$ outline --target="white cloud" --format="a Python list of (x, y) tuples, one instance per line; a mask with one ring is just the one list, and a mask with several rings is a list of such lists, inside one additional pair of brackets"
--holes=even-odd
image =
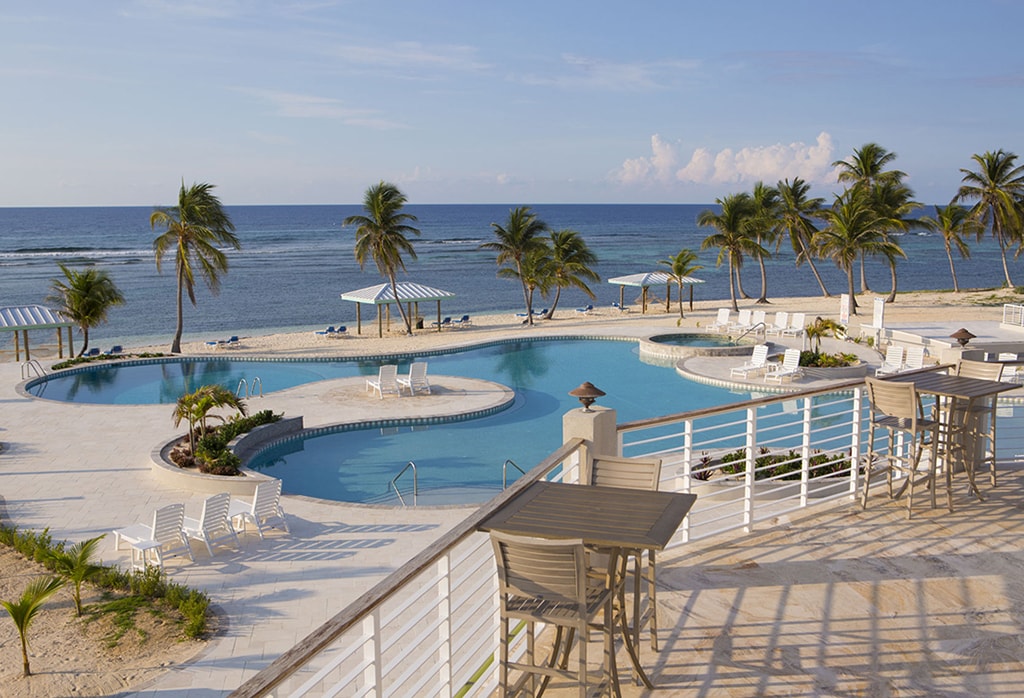
[(374, 110), (346, 106), (342, 101), (337, 99), (272, 90), (238, 88), (238, 91), (258, 98), (272, 105), (277, 115), (288, 118), (315, 118), (340, 120), (348, 125), (384, 130), (405, 128), (405, 125), (385, 119)]
[(675, 60), (628, 63), (617, 63), (598, 58), (567, 53), (561, 55), (561, 66), (552, 65), (550, 73), (542, 74), (531, 73), (512, 78), (525, 84), (568, 88), (625, 91), (636, 91), (668, 88), (682, 78), (693, 74), (701, 63), (695, 60)]
[(749, 146), (736, 150), (725, 148), (717, 152), (703, 147), (696, 148), (685, 165), (680, 167), (682, 144), (665, 141), (656, 133), (651, 139), (651, 155), (627, 159), (613, 175), (614, 179), (626, 184), (669, 184), (676, 182), (701, 184), (720, 183), (751, 184), (759, 180), (773, 182), (786, 178), (800, 177), (813, 184), (834, 183), (835, 177), (831, 163), (835, 160), (832, 139), (828, 132), (821, 132), (812, 145), (800, 142), (762, 146)]

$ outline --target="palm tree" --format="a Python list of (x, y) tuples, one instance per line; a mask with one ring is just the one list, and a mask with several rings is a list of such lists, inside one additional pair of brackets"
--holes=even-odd
[(1006, 257), (1006, 248), (1008, 244), (1021, 242), (1024, 235), (1022, 228), (1022, 202), (1024, 198), (1024, 165), (1016, 166), (1016, 154), (1000, 150), (993, 153), (989, 151), (981, 155), (976, 154), (971, 157), (978, 166), (978, 171), (973, 171), (961, 168), (963, 175), (962, 184), (953, 202), (976, 201), (969, 214), (986, 229), (990, 227), (993, 236), (999, 244), (1006, 286), (1013, 288)]
[(818, 231), (812, 239), (812, 246), (820, 256), (832, 259), (839, 269), (846, 273), (848, 282), (848, 291), (851, 301), (851, 313), (856, 315), (857, 304), (855, 295), (853, 270), (855, 262), (861, 255), (881, 253), (883, 239), (880, 233), (881, 222), (866, 193), (858, 189), (851, 189), (836, 197), (832, 208), (824, 213), (827, 225)]
[(970, 258), (970, 247), (963, 238), (968, 235), (977, 236), (984, 233), (984, 227), (977, 219), (972, 217), (965, 207), (953, 204), (943, 207), (936, 207), (936, 217), (922, 216), (918, 222), (927, 229), (942, 234), (952, 277), (954, 292), (960, 293), (957, 275), (955, 269), (952, 253), (954, 246), (962, 258)]
[(382, 181), (365, 191), (363, 206), (366, 215), (355, 215), (347, 217), (343, 222), (343, 226), (356, 225), (355, 256), (362, 270), (368, 258), (372, 258), (380, 273), (388, 279), (407, 333), (412, 334), (411, 320), (398, 297), (396, 274), (399, 269), (405, 271), (404, 255), (417, 259), (412, 243), (406, 236), (410, 234), (420, 236), (420, 230), (408, 224), (417, 221), (416, 216), (401, 211), (407, 200), (404, 194), (393, 184)]
[[(870, 190), (877, 184), (889, 181), (899, 183), (906, 175), (902, 171), (884, 169), (897, 157), (896, 153), (886, 150), (881, 146), (875, 143), (868, 143), (855, 150), (849, 161), (841, 160), (833, 162), (832, 166), (841, 169), (837, 176), (839, 182), (845, 182), (850, 183), (852, 187)], [(860, 259), (860, 276), (862, 293), (869, 291), (865, 274), (864, 255)]]
[(547, 249), (547, 244), (541, 236), (549, 227), (533, 213), (529, 207), (524, 206), (510, 210), (509, 216), (505, 225), (491, 224), (496, 240), (481, 244), (479, 249), (497, 252), (496, 262), (500, 268), (508, 264), (507, 271), (499, 270), (498, 275), (513, 278), (519, 278), (522, 284), (523, 296), (526, 307), (527, 323), (533, 325), (532, 304), (532, 295), (529, 291), (526, 277), (523, 273), (523, 263), (528, 255), (540, 249)]
[(767, 276), (765, 262), (765, 257), (771, 256), (765, 245), (777, 244), (779, 238), (778, 213), (780, 206), (780, 195), (777, 189), (766, 184), (762, 181), (758, 181), (754, 186), (751, 198), (753, 205), (753, 212), (747, 223), (747, 231), (766, 252), (756, 255), (760, 270), (761, 282), (761, 294), (755, 303), (764, 304), (769, 303), (767, 296)]
[(697, 220), (698, 225), (717, 228), (718, 232), (706, 237), (702, 242), (701, 249), (719, 248), (716, 265), (720, 267), (724, 260), (728, 262), (730, 298), (733, 310), (738, 311), (736, 289), (734, 281), (734, 271), (742, 266), (744, 254), (755, 256), (768, 252), (751, 237), (746, 234), (744, 230), (747, 221), (754, 211), (754, 206), (749, 193), (736, 193), (715, 201), (721, 208), (720, 214), (710, 210), (702, 211)]
[(200, 439), (208, 433), (207, 420), (211, 418), (226, 421), (222, 416), (210, 414), (213, 409), (227, 407), (233, 408), (244, 416), (247, 409), (243, 400), (224, 387), (215, 384), (201, 386), (191, 393), (185, 393), (178, 398), (173, 415), (174, 424), (176, 428), (183, 420), (188, 423), (189, 429), (188, 433), (191, 453), (195, 454), (197, 435)]
[(817, 229), (811, 218), (820, 217), (824, 200), (820, 198), (807, 198), (811, 186), (804, 180), (796, 176), (792, 182), (788, 179), (778, 182), (777, 187), (780, 197), (778, 213), (781, 228), (787, 232), (793, 249), (796, 255), (796, 267), (806, 261), (819, 285), (824, 297), (831, 297), (814, 263), (814, 256), (809, 243)]
[(844, 334), (846, 330), (845, 326), (833, 319), (829, 318), (823, 318), (819, 316), (815, 320), (804, 328), (806, 335), (810, 342), (813, 353), (819, 354), (821, 350), (821, 342), (823, 338), (829, 337), (838, 338)]
[(81, 617), (82, 613), (81, 594), (82, 583), (95, 577), (104, 570), (103, 566), (91, 563), (100, 540), (107, 534), (101, 535), (75, 544), (67, 552), (63, 548), (46, 551), (46, 557), (60, 576), (66, 581), (70, 581), (73, 586), (73, 595), (77, 617)]
[(687, 284), (684, 280), (695, 272), (703, 268), (702, 265), (696, 264), (697, 254), (688, 248), (683, 248), (675, 255), (663, 260), (659, 260), (658, 264), (667, 267), (670, 277), (676, 282), (678, 290), (678, 300), (680, 320), (684, 319), (683, 300), (683, 295), (682, 291), (684, 284), (690, 287), (692, 309), (692, 298), (693, 284)]
[(196, 307), (195, 286), (195, 273), (197, 269), (212, 293), (218, 294), (220, 286), (220, 275), (228, 271), (228, 257), (218, 246), (226, 246), (237, 250), (242, 246), (233, 232), (235, 228), (217, 196), (212, 193), (213, 185), (205, 183), (195, 183), (188, 189), (182, 181), (177, 207), (156, 209), (150, 216), (151, 228), (161, 227), (165, 230), (153, 242), (158, 274), (165, 253), (174, 248), (177, 285), (177, 325), (170, 353), (180, 353), (183, 327), (183, 293), (187, 292), (192, 305)]
[(913, 191), (896, 179), (883, 179), (872, 186), (872, 201), (881, 221), (880, 231), (887, 243), (881, 253), (886, 259), (890, 269), (891, 289), (886, 301), (890, 303), (895, 302), (897, 287), (897, 279), (896, 262), (898, 258), (906, 258), (906, 254), (893, 236), (894, 233), (901, 233), (920, 225), (916, 218), (910, 218), (911, 214), (923, 205), (912, 200)]
[(85, 353), (89, 344), (89, 329), (106, 322), (108, 313), (111, 307), (123, 304), (126, 300), (106, 271), (95, 269), (74, 270), (62, 264), (57, 263), (65, 279), (54, 278), (51, 282), (51, 294), (45, 299), (49, 303), (55, 304), (60, 312), (80, 328), (83, 335), (83, 344), (79, 357)]
[(550, 236), (551, 264), (552, 280), (556, 290), (550, 311), (547, 316), (548, 320), (553, 317), (559, 301), (561, 288), (574, 287), (579, 289), (593, 300), (595, 295), (586, 282), (591, 281), (595, 282), (600, 281), (600, 277), (591, 267), (598, 262), (597, 255), (591, 251), (583, 237), (576, 231), (569, 229), (551, 231)]
[(28, 653), (28, 645), (27, 634), (32, 621), (41, 609), (43, 602), (64, 585), (63, 580), (55, 576), (38, 578), (28, 584), (18, 601), (14, 602), (10, 601), (0, 600), (0, 604), (7, 610), (16, 626), (20, 638), (23, 662), (23, 676), (27, 677), (31, 675)]
[[(534, 294), (538, 290), (545, 298), (553, 286), (556, 286), (554, 264), (551, 250), (545, 245), (532, 249), (525, 255), (518, 269), (507, 267), (500, 268), (497, 273), (499, 277), (520, 279), (527, 290), (527, 304), (530, 314), (524, 322), (532, 324), (532, 311)], [(550, 310), (544, 317), (550, 318)]]

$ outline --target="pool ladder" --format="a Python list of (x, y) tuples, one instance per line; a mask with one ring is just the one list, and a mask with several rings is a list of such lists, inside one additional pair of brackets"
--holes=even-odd
[(508, 469), (510, 465), (520, 472), (520, 474), (525, 475), (525, 471), (520, 467), (511, 459), (506, 459), (503, 464), (502, 471), (502, 476), (503, 490), (507, 488), (507, 477)]
[(258, 389), (258, 397), (263, 397), (263, 386), (261, 377), (257, 376), (252, 379), (251, 385), (247, 382), (245, 378), (240, 379), (239, 383), (236, 389), (235, 397), (245, 398), (257, 396), (257, 387)]
[(407, 471), (411, 470), (413, 474), (413, 506), (417, 506), (418, 492), (418, 478), (416, 465), (413, 461), (409, 461), (406, 465), (390, 482), (389, 488), (394, 490), (403, 507), (407, 506), (404, 498), (398, 487), (398, 481)]
[(738, 342), (744, 337), (752, 332), (757, 333), (760, 327), (761, 332), (765, 332), (767, 327), (765, 322), (759, 322), (745, 331), (733, 341)]
[(46, 375), (46, 372), (38, 360), (31, 360), (24, 362), (21, 366), (21, 373), (22, 381), (32, 376), (33, 374), (38, 377), (42, 377)]

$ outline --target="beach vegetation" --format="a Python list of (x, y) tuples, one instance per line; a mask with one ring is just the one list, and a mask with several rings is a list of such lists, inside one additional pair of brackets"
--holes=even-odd
[(857, 315), (857, 306), (854, 282), (854, 268), (857, 261), (867, 254), (874, 254), (884, 246), (885, 241), (879, 232), (883, 225), (865, 189), (854, 187), (835, 197), (832, 207), (823, 213), (827, 224), (816, 232), (812, 240), (813, 247), (820, 256), (831, 259), (842, 272), (846, 273), (852, 314)]
[(56, 572), (67, 582), (71, 583), (74, 603), (77, 616), (82, 617), (81, 589), (83, 582), (96, 578), (103, 570), (102, 566), (98, 565), (93, 562), (99, 542), (106, 536), (102, 534), (93, 538), (73, 544), (70, 548), (65, 550), (63, 546), (46, 549), (46, 558)]
[(702, 211), (697, 218), (697, 224), (702, 227), (713, 227), (718, 231), (708, 236), (702, 241), (701, 249), (719, 248), (719, 253), (716, 260), (716, 266), (721, 266), (723, 262), (728, 263), (730, 299), (733, 311), (738, 311), (737, 296), (738, 276), (745, 255), (757, 257), (768, 253), (758, 242), (747, 233), (747, 221), (753, 215), (755, 208), (751, 196), (746, 193), (735, 193), (715, 201), (720, 207), (718, 214), (710, 209)]
[(852, 366), (858, 364), (859, 360), (856, 354), (842, 352), (834, 353), (826, 353), (818, 351), (805, 350), (801, 352), (799, 365), (803, 367), (828, 368), (839, 368)]
[[(526, 287), (528, 296), (528, 305), (532, 310), (535, 291), (539, 291), (543, 297), (547, 297), (554, 285), (554, 266), (550, 248), (546, 244), (531, 250), (525, 255), (520, 265), (518, 273), (513, 267), (503, 267), (498, 270), (498, 276), (505, 278), (519, 278)], [(550, 309), (549, 311), (545, 317), (550, 317)]]
[(761, 287), (760, 294), (755, 303), (762, 304), (769, 303), (767, 295), (768, 280), (765, 259), (772, 257), (768, 247), (774, 245), (777, 250), (782, 229), (779, 223), (780, 195), (778, 190), (760, 180), (754, 186), (751, 196), (752, 212), (745, 225), (747, 234), (753, 237), (761, 251), (753, 255), (759, 264)]
[(27, 585), (17, 601), (0, 600), (0, 604), (6, 609), (16, 627), (20, 639), (23, 664), (23, 676), (28, 677), (31, 673), (28, 651), (28, 632), (32, 622), (38, 614), (47, 599), (63, 587), (64, 583), (60, 577), (54, 576), (38, 577)]
[(702, 265), (696, 263), (698, 258), (697, 253), (688, 248), (683, 248), (676, 254), (666, 259), (659, 260), (658, 264), (666, 268), (667, 272), (673, 281), (677, 284), (679, 317), (680, 321), (684, 319), (683, 296), (683, 286), (688, 284), (690, 292), (690, 302), (692, 310), (693, 284), (686, 280), (697, 271), (704, 269)]
[(158, 352), (142, 352), (140, 353), (122, 353), (114, 355), (84, 356), (77, 357), (53, 364), (50, 370), (60, 370), (84, 364), (103, 361), (122, 361), (130, 359), (149, 358), (160, 358), (168, 355)]
[(417, 217), (402, 210), (408, 199), (395, 184), (381, 181), (366, 190), (363, 201), (364, 215), (352, 215), (344, 219), (343, 226), (356, 225), (355, 256), (361, 270), (371, 258), (380, 274), (388, 280), (407, 334), (412, 335), (412, 320), (402, 303), (398, 302), (397, 277), (398, 270), (406, 271), (405, 258), (418, 259), (413, 244), (408, 236), (419, 236), (422, 232), (410, 224), (417, 221)]
[(170, 350), (172, 354), (180, 353), (183, 328), (183, 294), (187, 294), (192, 305), (196, 307), (195, 278), (197, 273), (203, 278), (210, 291), (215, 295), (220, 291), (221, 275), (228, 271), (228, 258), (221, 246), (240, 250), (241, 244), (233, 232), (235, 228), (218, 197), (212, 193), (214, 185), (206, 183), (195, 183), (187, 188), (182, 180), (177, 207), (155, 209), (150, 217), (151, 228), (164, 230), (153, 242), (157, 270), (159, 274), (164, 256), (173, 249), (177, 284), (176, 303), (176, 327)]
[(226, 421), (226, 416), (211, 413), (213, 410), (227, 407), (235, 410), (244, 417), (247, 409), (245, 402), (223, 386), (217, 385), (204, 385), (192, 392), (181, 395), (176, 402), (172, 420), (177, 428), (183, 420), (188, 423), (188, 437), (191, 450), (195, 452), (197, 439), (204, 437), (208, 432), (208, 419), (216, 419)]
[(921, 207), (920, 203), (912, 200), (913, 193), (911, 189), (896, 179), (889, 178), (875, 184), (872, 190), (872, 200), (881, 222), (882, 243), (879, 248), (879, 253), (885, 258), (890, 270), (891, 288), (885, 302), (890, 303), (895, 302), (897, 291), (897, 260), (907, 256), (899, 244), (896, 235), (903, 233), (915, 227), (921, 227), (916, 218), (910, 215)]
[(524, 274), (524, 264), (529, 264), (528, 256), (543, 252), (548, 246), (543, 234), (549, 231), (548, 226), (533, 213), (529, 207), (523, 206), (511, 210), (505, 224), (491, 223), (495, 239), (481, 244), (479, 249), (495, 252), (499, 277), (518, 278), (522, 285), (522, 290), (526, 313), (526, 324), (533, 325), (533, 317), (532, 294), (528, 285), (528, 274)]
[(228, 448), (231, 441), (241, 434), (251, 431), (257, 427), (279, 421), (284, 414), (264, 410), (248, 416), (236, 415), (218, 426), (210, 428), (206, 434), (187, 444), (181, 444), (170, 450), (169, 459), (181, 468), (197, 468), (201, 473), (228, 476), (236, 476), (240, 473), (241, 460)]
[(1006, 287), (1013, 288), (1006, 255), (1007, 247), (1013, 244), (1018, 244), (1017, 256), (1024, 247), (1024, 174), (1024, 165), (1016, 165), (1017, 154), (1000, 150), (971, 155), (977, 170), (961, 169), (964, 177), (953, 202), (975, 202), (970, 211), (970, 216), (984, 227), (978, 234), (980, 238), (984, 230), (990, 229), (993, 237), (999, 245)]
[(551, 280), (556, 292), (547, 319), (552, 318), (559, 303), (561, 290), (570, 287), (579, 289), (590, 299), (597, 298), (587, 282), (600, 282), (600, 276), (592, 267), (598, 263), (598, 257), (589, 247), (581, 234), (570, 228), (550, 232), (551, 272)]
[[(795, 263), (798, 268), (806, 261), (814, 276), (824, 297), (832, 297), (814, 263), (816, 256), (811, 241), (817, 229), (814, 219), (821, 219), (824, 199), (817, 197), (809, 197), (810, 185), (803, 179), (796, 177), (791, 181), (787, 178), (776, 185), (779, 192), (779, 205), (776, 213), (783, 233), (787, 234), (796, 257)], [(780, 235), (777, 242), (781, 242), (784, 236)]]
[[(766, 447), (761, 447), (754, 461), (754, 480), (778, 479), (783, 480), (800, 480), (802, 475), (802, 456), (794, 450), (774, 453)], [(844, 452), (836, 454), (826, 453), (816, 449), (808, 459), (808, 469), (812, 478), (842, 474), (849, 468), (849, 459)], [(720, 472), (727, 475), (740, 475), (746, 472), (746, 449), (741, 448), (725, 454), (721, 458)]]
[(812, 351), (816, 353), (820, 351), (822, 339), (828, 337), (839, 339), (845, 336), (846, 327), (835, 320), (830, 318), (824, 318), (819, 316), (805, 327), (805, 333), (811, 344)]
[(942, 235), (953, 284), (953, 292), (959, 293), (960, 289), (953, 257), (953, 249), (957, 251), (961, 258), (965, 259), (970, 257), (970, 246), (964, 238), (970, 236), (976, 237), (984, 233), (984, 227), (977, 218), (970, 215), (969, 211), (964, 207), (954, 203), (944, 207), (938, 206), (934, 217), (924, 216), (919, 219), (919, 223), (925, 228)]
[(125, 298), (106, 271), (94, 268), (77, 270), (57, 262), (64, 278), (56, 278), (51, 281), (51, 292), (45, 301), (57, 305), (57, 310), (69, 320), (79, 327), (83, 337), (83, 344), (78, 356), (81, 357), (89, 349), (89, 329), (107, 322), (110, 308), (125, 303)]

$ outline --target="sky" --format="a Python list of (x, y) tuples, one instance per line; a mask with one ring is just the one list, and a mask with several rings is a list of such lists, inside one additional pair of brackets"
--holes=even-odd
[(225, 204), (359, 204), (367, 187), (384, 179), (398, 185), (412, 203), (706, 203), (764, 182), (802, 176), (826, 199), (840, 190), (832, 164), (870, 141), (894, 152), (919, 202), (948, 203), (974, 154), (1001, 149), (1024, 153), (1024, 55), (1018, 39), (1024, 16), (1022, 0), (747, 1), (461, 0), (209, 0), (0, 0), (0, 206), (165, 205), (174, 203), (180, 183), (210, 182)]

